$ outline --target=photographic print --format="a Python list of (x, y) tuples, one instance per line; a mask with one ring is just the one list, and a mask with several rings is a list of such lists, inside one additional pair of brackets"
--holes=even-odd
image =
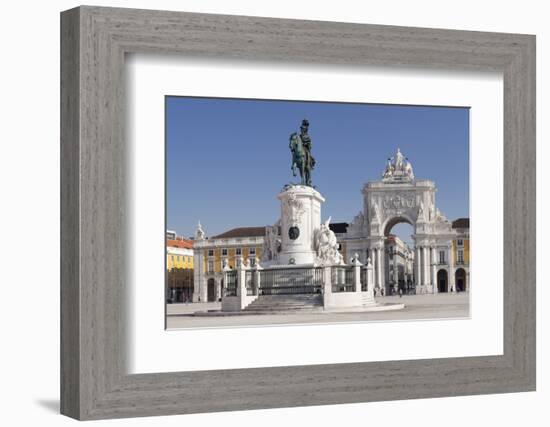
[(249, 410), (531, 391), (536, 390), (536, 37), (532, 35), (349, 23), (82, 6), (61, 14), (61, 178), (60, 413), (81, 420)]
[(468, 318), (470, 313), (469, 107), (397, 105), (357, 103), (167, 96), (165, 100), (166, 210), (166, 325), (167, 329), (316, 323)]

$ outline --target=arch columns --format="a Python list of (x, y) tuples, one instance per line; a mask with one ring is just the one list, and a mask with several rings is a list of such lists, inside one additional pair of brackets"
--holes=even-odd
[(449, 269), (448, 279), (449, 287), (449, 292), (451, 291), (456, 292), (455, 276), (454, 253), (453, 255), (452, 245), (449, 245), (449, 255), (448, 259)]
[(438, 293), (437, 282), (437, 274), (436, 270), (437, 258), (437, 250), (434, 246), (431, 249), (431, 280), (432, 290), (433, 294)]
[(384, 261), (382, 250), (381, 248), (376, 248), (377, 260), (376, 270), (377, 278), (377, 285), (381, 290), (384, 286), (384, 271), (383, 267)]
[(435, 266), (433, 262), (435, 254), (435, 250), (432, 246), (425, 244), (418, 244), (415, 248), (415, 260), (414, 264), (415, 272), (415, 282), (417, 288), (417, 292), (422, 291), (433, 292), (433, 283), (435, 283), (434, 274), (435, 276)]
[(421, 276), (421, 247), (416, 245), (415, 250), (415, 258), (414, 262), (415, 268), (415, 286), (418, 288), (421, 284)]
[(428, 246), (424, 246), (423, 249), (423, 282), (422, 282), (425, 287), (425, 289), (427, 289), (430, 283), (429, 284), (430, 276), (429, 267), (430, 249)]
[(384, 249), (383, 239), (377, 238), (375, 241), (371, 242), (370, 251), (371, 259), (373, 267), (374, 283), (375, 288), (381, 289), (384, 288), (385, 281), (384, 272), (384, 258), (383, 247)]
[(425, 277), (424, 284), (426, 287), (426, 292), (432, 293), (433, 291), (434, 276), (435, 272), (435, 268), (433, 264), (434, 256), (434, 249), (432, 245), (428, 246), (425, 246), (425, 255), (424, 259)]
[(373, 257), (374, 275), (374, 286), (377, 288), (381, 287), (380, 286), (380, 254), (378, 248), (373, 248), (372, 251)]
[(393, 267), (393, 280), (396, 291), (399, 287), (399, 271), (397, 261), (397, 255), (396, 257), (394, 254), (392, 263)]

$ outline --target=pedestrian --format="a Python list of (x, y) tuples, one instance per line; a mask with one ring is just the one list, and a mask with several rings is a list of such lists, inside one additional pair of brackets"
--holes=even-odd
[(402, 298), (402, 296), (403, 292), (401, 288), (399, 288), (399, 292), (397, 293), (399, 293), (399, 297)]

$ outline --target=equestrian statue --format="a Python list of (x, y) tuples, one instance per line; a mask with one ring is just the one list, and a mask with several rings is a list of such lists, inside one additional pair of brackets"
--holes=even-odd
[(311, 173), (315, 165), (315, 160), (311, 153), (312, 144), (311, 139), (308, 133), (309, 123), (307, 119), (303, 119), (300, 128), (300, 135), (295, 132), (290, 135), (289, 147), (292, 154), (292, 162), (291, 169), (293, 173), (293, 177), (297, 175), (296, 170), (299, 172), (301, 179), (301, 185), (313, 187), (311, 180)]

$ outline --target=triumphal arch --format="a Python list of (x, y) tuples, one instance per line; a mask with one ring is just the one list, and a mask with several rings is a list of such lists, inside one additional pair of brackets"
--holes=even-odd
[(417, 293), (434, 293), (438, 291), (438, 275), (440, 271), (448, 271), (450, 289), (454, 289), (454, 281), (452, 263), (452, 241), (455, 234), (452, 225), (436, 206), (436, 186), (433, 181), (415, 178), (412, 165), (398, 148), (394, 156), (388, 159), (387, 164), (380, 180), (366, 183), (363, 187), (363, 209), (354, 219), (340, 240), (344, 243), (346, 258), (357, 252), (367, 263), (369, 257), (374, 267), (375, 285), (382, 292), (394, 292), (400, 284), (394, 278), (390, 260), (393, 253), (387, 249), (387, 245), (392, 227), (400, 222), (412, 225), (414, 246), (408, 255), (413, 269), (410, 281)]

